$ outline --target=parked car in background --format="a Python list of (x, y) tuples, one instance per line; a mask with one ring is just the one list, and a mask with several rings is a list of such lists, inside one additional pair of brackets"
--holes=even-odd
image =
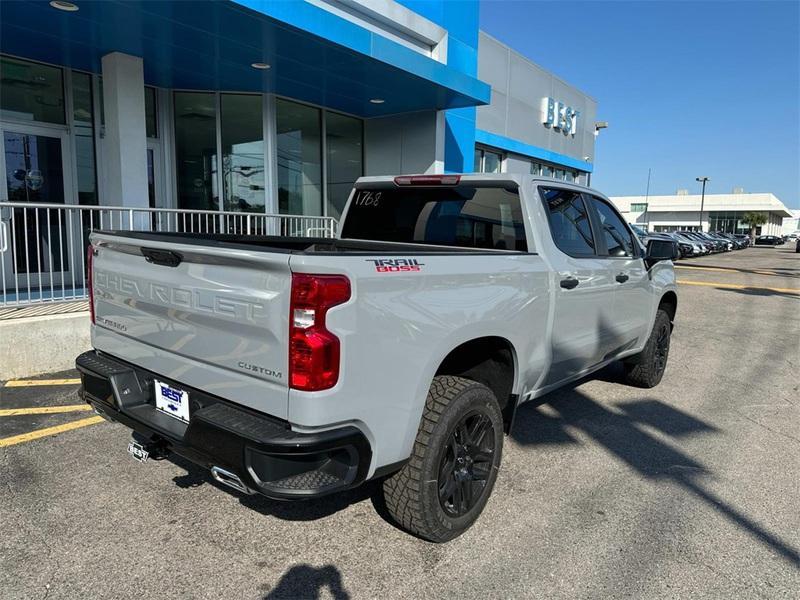
[(745, 248), (751, 246), (752, 241), (749, 235), (745, 234), (734, 234), (734, 235), (737, 239), (741, 240)]
[(693, 249), (693, 255), (698, 256), (706, 255), (710, 253), (710, 245), (687, 234), (687, 232), (677, 231), (679, 232), (673, 232), (677, 239), (692, 245)]
[(714, 244), (716, 252), (726, 252), (730, 250), (729, 244), (728, 240), (724, 240), (712, 234), (705, 232), (697, 232), (699, 236), (709, 241)]
[(679, 249), (681, 258), (685, 258), (702, 255), (703, 253), (701, 246), (699, 244), (690, 242), (679, 237), (675, 234), (671, 232), (657, 232), (649, 235), (648, 237), (654, 239), (664, 239), (671, 240), (677, 244)]
[(729, 233), (721, 232), (717, 233), (730, 240), (734, 243), (734, 249), (742, 249), (746, 248), (749, 244), (745, 239), (740, 238), (733, 234)]
[(723, 245), (724, 251), (731, 251), (735, 249), (735, 244), (731, 240), (724, 236), (718, 233), (709, 233), (704, 234), (713, 240), (720, 241)]
[(783, 244), (783, 238), (779, 236), (771, 235), (761, 235), (756, 238), (754, 245), (759, 246), (775, 246)]
[(721, 244), (715, 242), (702, 236), (700, 232), (688, 231), (684, 231), (682, 232), (678, 232), (689, 238), (699, 242), (703, 244), (707, 249), (709, 253), (715, 253), (721, 251)]
[(636, 224), (628, 223), (629, 226), (635, 234), (644, 247), (646, 247), (651, 239), (657, 239), (663, 241), (668, 241), (675, 244), (675, 254), (676, 258), (682, 258), (692, 255), (691, 248), (685, 249), (680, 247), (680, 241), (667, 232), (656, 232), (650, 233), (644, 228)]

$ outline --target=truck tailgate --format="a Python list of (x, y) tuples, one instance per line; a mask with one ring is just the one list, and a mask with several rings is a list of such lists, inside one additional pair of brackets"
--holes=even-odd
[(158, 240), (151, 237), (98, 233), (91, 237), (96, 253), (93, 259), (96, 325), (93, 329), (93, 345), (97, 349), (173, 380), (280, 418), (286, 418), (288, 397), (288, 320), (291, 284), (288, 253), (267, 251), (251, 252), (229, 246)]

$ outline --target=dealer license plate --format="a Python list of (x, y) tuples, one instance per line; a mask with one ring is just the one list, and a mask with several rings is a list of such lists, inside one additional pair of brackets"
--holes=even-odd
[(188, 392), (173, 387), (155, 379), (155, 396), (156, 408), (169, 415), (185, 422), (189, 422), (189, 396)]

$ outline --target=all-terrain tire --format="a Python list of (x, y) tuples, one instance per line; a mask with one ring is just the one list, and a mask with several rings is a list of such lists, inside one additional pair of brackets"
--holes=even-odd
[(628, 359), (624, 362), (626, 370), (626, 379), (629, 384), (644, 388), (652, 388), (659, 384), (663, 376), (667, 362), (670, 344), (671, 324), (669, 316), (664, 310), (659, 309), (656, 314), (653, 329), (642, 352)]
[[(383, 487), (387, 510), (399, 526), (431, 542), (445, 542), (457, 537), (472, 525), (481, 513), (493, 489), (502, 455), (503, 429), (502, 417), (498, 403), (492, 391), (485, 385), (456, 376), (436, 376), (433, 381), (427, 396), (424, 410), (410, 458), (403, 468), (385, 481)], [(470, 440), (477, 441), (478, 431), (473, 438), (470, 431), (478, 428), (478, 423), (483, 427), (481, 441), (471, 445), (476, 448), (473, 461), (469, 454)], [(440, 496), (447, 495), (453, 485), (463, 490), (443, 500)], [(472, 504), (463, 504), (463, 498), (468, 495)], [(467, 480), (470, 476), (481, 479), (477, 481)], [(493, 450), (488, 453), (489, 441)]]

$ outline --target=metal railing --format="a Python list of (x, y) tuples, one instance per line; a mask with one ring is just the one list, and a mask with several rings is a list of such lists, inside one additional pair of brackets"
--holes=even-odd
[(338, 222), (332, 217), (325, 217), (157, 208), (134, 208), (99, 206), (83, 206), (18, 202), (0, 202), (0, 306), (30, 305), (36, 303), (69, 301), (89, 298), (86, 286), (86, 251), (90, 233), (96, 230), (230, 234), (248, 236), (277, 235), (281, 236), (332, 237), (337, 236)]

